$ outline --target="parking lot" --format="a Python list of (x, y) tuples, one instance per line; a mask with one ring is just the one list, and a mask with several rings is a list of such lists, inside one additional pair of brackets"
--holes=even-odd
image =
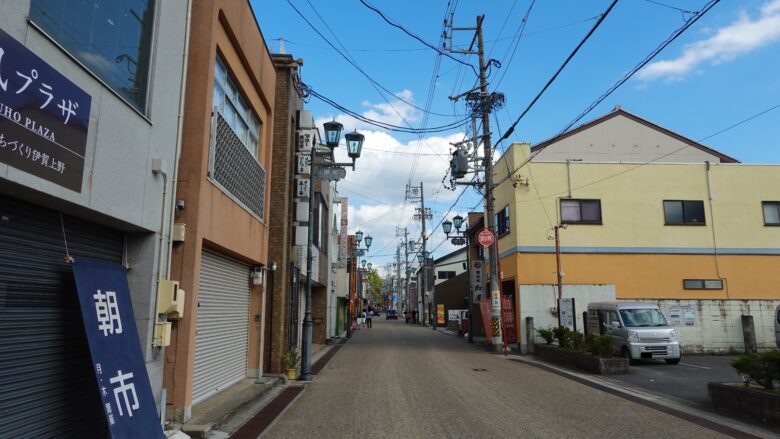
[(707, 391), (707, 382), (741, 382), (741, 376), (729, 365), (736, 356), (683, 356), (682, 361), (676, 365), (669, 365), (660, 360), (642, 360), (632, 364), (628, 375), (610, 375), (607, 379), (618, 384), (626, 384), (644, 389), (662, 396), (677, 398), (704, 408), (711, 408)]

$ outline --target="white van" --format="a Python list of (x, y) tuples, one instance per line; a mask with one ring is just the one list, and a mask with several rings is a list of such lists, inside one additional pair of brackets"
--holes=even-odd
[(616, 350), (621, 356), (630, 359), (663, 359), (669, 364), (678, 364), (681, 359), (681, 351), (675, 330), (670, 325), (658, 307), (654, 304), (617, 301), (597, 302), (588, 304), (587, 326), (589, 334), (606, 334), (613, 338)]

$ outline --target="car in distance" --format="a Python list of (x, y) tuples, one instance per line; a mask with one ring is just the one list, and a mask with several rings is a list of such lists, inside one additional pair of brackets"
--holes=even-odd
[(397, 310), (393, 309), (388, 309), (386, 312), (386, 320), (393, 319), (393, 320), (397, 320), (398, 318)]

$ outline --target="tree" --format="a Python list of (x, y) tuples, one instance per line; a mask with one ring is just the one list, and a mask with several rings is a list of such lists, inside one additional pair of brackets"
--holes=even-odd
[(381, 300), (381, 293), (383, 282), (383, 280), (379, 274), (376, 270), (370, 270), (368, 277), (368, 285), (369, 291), (367, 295), (374, 303), (379, 303)]

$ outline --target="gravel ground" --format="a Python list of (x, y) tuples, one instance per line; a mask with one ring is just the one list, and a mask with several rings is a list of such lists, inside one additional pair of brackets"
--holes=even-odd
[(642, 438), (683, 437), (687, 439), (724, 437), (714, 431), (580, 384), (526, 364), (506, 360), (467, 343), (462, 339), (398, 321), (375, 319), (374, 328), (359, 330), (293, 405), (273, 424), (264, 437), (272, 438), (393, 437), (416, 438), (446, 437), (569, 438), (623, 437)]

